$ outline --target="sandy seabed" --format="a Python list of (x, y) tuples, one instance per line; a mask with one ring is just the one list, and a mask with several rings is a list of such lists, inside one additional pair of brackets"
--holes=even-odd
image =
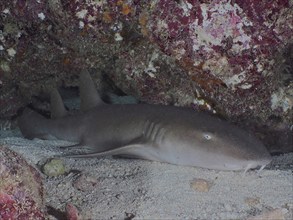
[[(115, 159), (110, 157), (100, 158), (85, 158), (81, 159), (61, 158), (67, 170), (66, 174), (56, 177), (48, 177), (44, 175), (45, 198), (46, 206), (57, 210), (64, 211), (66, 204), (73, 204), (79, 211), (81, 219), (220, 219), (284, 219), (289, 220), (293, 219), (293, 153), (278, 156), (274, 156), (271, 164), (258, 174), (255, 170), (248, 171), (244, 176), (242, 172), (210, 170), (192, 167), (179, 166), (162, 163), (131, 159)], [(21, 155), (29, 162), (39, 168), (49, 159), (61, 154), (60, 146), (72, 145), (64, 141), (27, 140), (22, 138), (18, 130), (11, 131), (0, 131), (0, 144), (3, 144)], [(49, 219), (56, 219), (53, 215)]]

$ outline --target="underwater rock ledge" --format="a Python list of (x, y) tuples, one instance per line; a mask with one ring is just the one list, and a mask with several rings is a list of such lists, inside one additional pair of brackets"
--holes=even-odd
[(145, 102), (191, 106), (197, 109), (214, 112), (256, 133), (272, 152), (283, 152), (292, 151), (292, 127), (293, 85), (292, 81), (293, 21), (292, 0), (279, 0), (271, 2), (251, 0), (244, 2), (239, 0), (233, 1), (205, 1), (193, 0), (171, 1), (166, 0), (148, 1), (123, 1), (119, 0), (107, 1), (82, 0), (74, 1), (48, 0), (50, 1), (18, 0), (12, 2), (4, 1), (0, 3), (0, 114), (0, 118), (8, 118), (16, 115), (18, 109), (32, 102), (36, 103), (43, 99), (44, 86), (54, 86), (73, 87), (77, 85), (77, 76), (82, 68), (90, 68), (98, 85), (102, 83), (99, 75), (103, 75), (126, 94), (130, 94)]

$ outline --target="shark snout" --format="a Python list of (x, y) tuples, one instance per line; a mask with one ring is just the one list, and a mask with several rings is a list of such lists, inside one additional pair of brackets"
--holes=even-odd
[(245, 172), (251, 169), (260, 168), (260, 170), (264, 169), (264, 167), (268, 165), (272, 160), (271, 156), (270, 158), (269, 156), (268, 158), (257, 160), (238, 161), (228, 162), (223, 164), (224, 168), (230, 170), (245, 170)]
[(272, 160), (271, 156), (268, 156), (270, 157), (264, 159), (253, 161), (249, 161), (245, 167), (244, 168), (244, 175), (248, 170), (252, 169), (259, 168), (258, 173), (264, 169)]

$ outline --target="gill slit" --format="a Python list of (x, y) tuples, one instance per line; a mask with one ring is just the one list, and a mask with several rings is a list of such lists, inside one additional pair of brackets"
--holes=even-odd
[(162, 124), (154, 122), (154, 121), (147, 120), (145, 123), (143, 131), (143, 137), (146, 139), (151, 141), (151, 142), (159, 144), (160, 143), (163, 141), (166, 131), (166, 130), (162, 125)]

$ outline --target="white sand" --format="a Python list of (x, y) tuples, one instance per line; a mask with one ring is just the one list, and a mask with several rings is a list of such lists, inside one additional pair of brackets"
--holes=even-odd
[[(282, 156), (274, 157), (273, 163), (258, 175), (256, 171), (250, 171), (244, 176), (239, 172), (216, 171), (191, 167), (184, 167), (161, 163), (138, 160), (104, 158), (78, 159), (62, 158), (68, 171), (78, 169), (81, 173), (71, 172), (58, 177), (44, 177), (46, 196), (46, 204), (62, 211), (67, 203), (71, 203), (75, 205), (84, 219), (122, 219), (128, 216), (134, 216), (134, 219), (241, 219), (278, 209), (277, 218), (282, 219), (292, 219), (293, 201), (293, 178), (292, 174), (293, 162), (293, 152)], [(44, 141), (36, 139), (32, 141), (21, 138), (19, 131), (1, 131), (0, 138), (0, 144), (4, 144), (25, 157), (31, 163), (40, 166), (44, 164), (46, 160), (61, 152), (58, 146), (70, 145), (70, 143), (62, 141)], [(205, 179), (211, 186), (208, 192), (199, 192), (192, 188), (190, 184), (196, 178)], [(82, 173), (88, 180), (82, 181), (82, 191), (72, 185), (80, 178)], [(97, 184), (93, 187), (90, 183), (92, 180)]]

